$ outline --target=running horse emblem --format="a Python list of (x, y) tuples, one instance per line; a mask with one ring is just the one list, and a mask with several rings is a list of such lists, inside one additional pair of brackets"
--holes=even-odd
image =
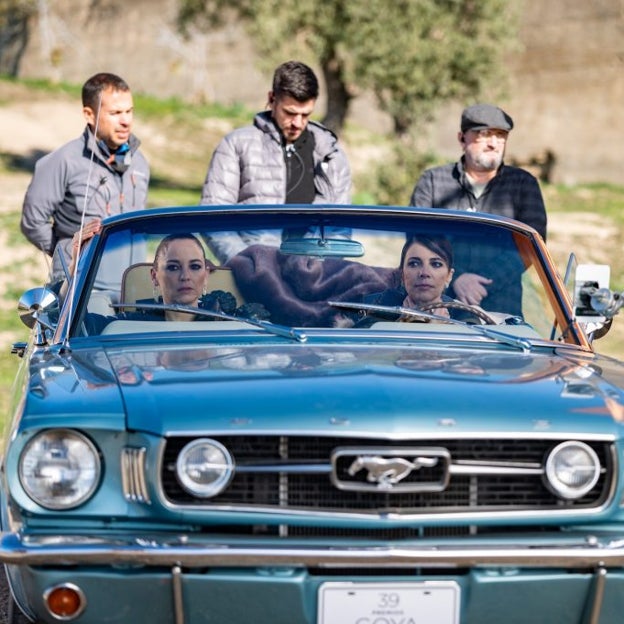
[(437, 463), (439, 458), (433, 457), (416, 457), (411, 461), (400, 457), (392, 458), (387, 458), (377, 455), (371, 455), (367, 456), (360, 456), (355, 459), (348, 469), (348, 475), (354, 476), (363, 469), (367, 470), (367, 481), (373, 483), (377, 483), (380, 488), (390, 488), (404, 479), (413, 471), (425, 467), (434, 467)]

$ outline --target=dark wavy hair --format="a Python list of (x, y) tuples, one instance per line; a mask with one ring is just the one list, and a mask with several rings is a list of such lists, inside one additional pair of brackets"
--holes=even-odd
[(447, 265), (450, 271), (453, 267), (454, 261), (452, 248), (449, 241), (445, 238), (441, 236), (433, 236), (417, 234), (408, 236), (406, 241), (402, 249), (399, 269), (403, 269), (406, 255), (409, 247), (415, 243), (419, 243), (442, 258)]
[(274, 97), (278, 98), (285, 95), (293, 98), (299, 102), (306, 102), (309, 100), (317, 98), (319, 93), (319, 85), (316, 76), (310, 67), (301, 62), (295, 61), (288, 61), (278, 66), (274, 73), (272, 86), (272, 90)]

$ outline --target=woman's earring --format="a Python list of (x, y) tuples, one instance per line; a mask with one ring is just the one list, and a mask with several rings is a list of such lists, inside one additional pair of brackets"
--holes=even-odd
[(153, 298), (156, 303), (158, 303), (160, 298), (159, 290), (157, 285), (154, 285), (153, 288)]

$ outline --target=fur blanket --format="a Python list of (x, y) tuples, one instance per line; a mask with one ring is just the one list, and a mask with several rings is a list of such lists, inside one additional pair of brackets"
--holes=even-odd
[(240, 291), (247, 302), (255, 302), (263, 304), (271, 314), (271, 321), (290, 326), (333, 326), (339, 324), (344, 312), (327, 304), (327, 300), (360, 302), (365, 295), (397, 287), (399, 282), (399, 273), (397, 269), (368, 266), (354, 261), (332, 258), (321, 260), (303, 256), (283, 255), (277, 248), (258, 245), (252, 245), (230, 260), (228, 264), (231, 268)]

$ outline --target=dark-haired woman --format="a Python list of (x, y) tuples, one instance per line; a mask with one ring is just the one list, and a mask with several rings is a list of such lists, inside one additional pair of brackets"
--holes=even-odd
[(412, 309), (421, 309), (426, 308), (428, 312), (442, 316), (449, 317), (449, 310), (445, 308), (435, 308), (434, 303), (452, 300), (443, 293), (448, 287), (454, 274), (452, 249), (448, 241), (444, 238), (421, 235), (410, 236), (402, 249), (399, 269), (401, 278), (401, 287), (369, 295), (364, 299), (367, 304), (390, 306), (400, 306)]

